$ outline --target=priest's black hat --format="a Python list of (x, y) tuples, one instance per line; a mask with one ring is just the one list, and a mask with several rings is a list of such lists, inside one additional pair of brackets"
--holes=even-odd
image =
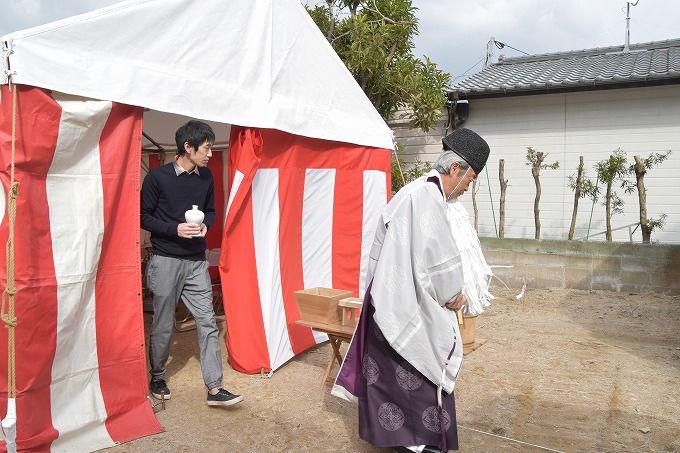
[(458, 128), (442, 139), (443, 146), (444, 150), (452, 151), (459, 156), (469, 164), (478, 175), (481, 172), (487, 161), (490, 151), (489, 145), (484, 139), (472, 130), (465, 128)]

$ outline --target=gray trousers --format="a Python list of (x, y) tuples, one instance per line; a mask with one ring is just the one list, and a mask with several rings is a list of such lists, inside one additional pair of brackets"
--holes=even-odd
[(194, 318), (196, 323), (202, 373), (206, 387), (210, 389), (222, 386), (222, 365), (218, 331), (215, 320), (212, 299), (212, 290), (207, 261), (195, 261), (152, 255), (147, 267), (147, 286), (153, 294), (154, 313), (150, 336), (149, 353), (151, 379), (165, 379), (166, 363), (169, 356), (175, 317), (176, 306), (180, 297)]

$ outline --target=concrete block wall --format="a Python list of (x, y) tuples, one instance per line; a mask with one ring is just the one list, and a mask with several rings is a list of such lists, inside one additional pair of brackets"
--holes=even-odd
[[(490, 265), (511, 266), (494, 268), (494, 273), (510, 287), (518, 289), (526, 282), (528, 288), (564, 288), (588, 290), (607, 290), (621, 292), (653, 292), (672, 295), (680, 295), (680, 245), (667, 245), (545, 240), (480, 238), (487, 261)], [(495, 278), (493, 285), (502, 285)]]

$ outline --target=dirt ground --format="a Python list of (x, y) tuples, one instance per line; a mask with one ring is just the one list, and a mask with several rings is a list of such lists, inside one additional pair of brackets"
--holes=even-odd
[[(546, 451), (528, 443), (556, 451), (639, 452), (680, 452), (680, 298), (650, 294), (528, 289), (523, 300), (517, 302), (509, 291), (495, 290), (496, 299), (490, 309), (478, 318), (476, 350), (467, 355), (455, 390), (461, 452)], [(225, 409), (207, 407), (199, 367), (195, 331), (176, 334), (167, 380), (173, 394), (165, 409), (156, 413), (166, 432), (112, 448), (110, 452), (387, 452), (392, 450), (375, 448), (358, 438), (356, 406), (333, 397), (321, 381), (331, 345), (322, 344), (287, 363), (270, 378), (238, 374), (225, 364), (225, 387), (246, 397), (240, 407)]]

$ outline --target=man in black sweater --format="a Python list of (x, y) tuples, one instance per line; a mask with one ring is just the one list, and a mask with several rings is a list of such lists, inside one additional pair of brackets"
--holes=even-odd
[[(209, 125), (198, 121), (190, 121), (176, 131), (175, 137), (178, 153), (174, 161), (151, 171), (144, 179), (141, 195), (141, 227), (151, 232), (152, 256), (147, 266), (147, 277), (148, 287), (153, 294), (154, 314), (150, 337), (149, 354), (151, 369), (150, 393), (158, 399), (170, 399), (171, 393), (165, 381), (165, 366), (169, 355), (177, 301), (181, 298), (195, 319), (200, 350), (200, 361), (204, 381), (208, 390), (207, 404), (211, 406), (229, 406), (240, 402), (243, 398), (222, 388), (222, 369), (221, 352), (212, 303), (212, 289), (205, 252), (206, 248), (204, 236), (215, 220), (213, 176), (207, 166), (215, 136)], [(205, 213), (201, 224), (187, 222), (184, 214), (194, 206)]]

